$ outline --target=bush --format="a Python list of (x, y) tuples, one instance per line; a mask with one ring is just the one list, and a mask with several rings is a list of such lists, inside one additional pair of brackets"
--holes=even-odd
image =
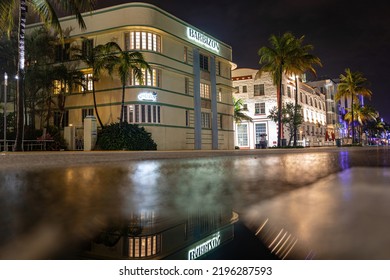
[(97, 142), (97, 149), (106, 150), (157, 150), (157, 145), (151, 137), (151, 133), (147, 132), (144, 128), (139, 126), (135, 124), (122, 123), (121, 127), (119, 123), (114, 123), (104, 127), (100, 133), (99, 131)]

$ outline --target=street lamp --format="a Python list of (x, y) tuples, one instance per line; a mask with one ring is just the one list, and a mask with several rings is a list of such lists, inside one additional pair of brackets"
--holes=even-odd
[(4, 126), (3, 124), (4, 130), (4, 139), (3, 137), (4, 145), (4, 151), (6, 151), (8, 150), (6, 136), (7, 116), (6, 118), (7, 97), (7, 93), (8, 77), (7, 73), (5, 71), (4, 76), (4, 105), (3, 109), (4, 117)]

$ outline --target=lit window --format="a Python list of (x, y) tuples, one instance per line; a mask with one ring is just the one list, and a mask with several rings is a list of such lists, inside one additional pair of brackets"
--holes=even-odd
[(129, 108), (128, 113), (128, 117), (129, 123), (160, 123), (161, 121), (161, 115), (160, 117), (161, 111), (160, 106), (156, 105), (147, 105), (143, 104), (139, 105), (138, 104), (136, 105), (131, 105), (127, 108)]
[(206, 99), (211, 99), (210, 94), (210, 85), (202, 83), (200, 85), (200, 97)]
[(89, 74), (84, 74), (83, 81), (83, 86), (81, 87), (81, 91), (92, 91), (93, 89), (93, 74), (91, 73), (87, 73)]
[(134, 72), (133, 72), (131, 77), (130, 78), (130, 85), (139, 86), (137, 85), (142, 85), (156, 87), (160, 87), (160, 82), (161, 70), (157, 69), (152, 69), (152, 71), (151, 72), (146, 70), (147, 69), (142, 69), (143, 76), (143, 80), (140, 82), (136, 77)]
[(125, 42), (124, 41), (125, 50), (135, 50), (133, 49), (142, 50), (146, 50), (158, 52), (161, 52), (161, 37), (158, 35), (150, 32), (140, 31), (130, 31), (132, 32), (127, 32), (124, 34), (124, 38)]

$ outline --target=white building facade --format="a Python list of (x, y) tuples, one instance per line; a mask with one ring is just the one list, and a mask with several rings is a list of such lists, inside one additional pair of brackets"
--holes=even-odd
[[(124, 51), (140, 51), (152, 68), (152, 73), (145, 73), (144, 80), (140, 85), (133, 76), (129, 77), (125, 95), (126, 122), (138, 124), (150, 132), (159, 150), (221, 149), (226, 150), (234, 148), (233, 112), (231, 71), (232, 65), (232, 50), (230, 46), (159, 8), (150, 4), (131, 2), (83, 14), (87, 29), (81, 31), (75, 18), (67, 17), (60, 19), (62, 28), (71, 30), (64, 46), (70, 49), (74, 46), (84, 47), (83, 38), (87, 40), (91, 48), (114, 40)], [(96, 84), (96, 96), (99, 115), (104, 125), (117, 122), (120, 115), (122, 86), (117, 73), (110, 77), (105, 73)], [(64, 121), (64, 126), (82, 127), (85, 116), (94, 114), (91, 88), (87, 81), (87, 90), (75, 90), (66, 99)], [(87, 80), (92, 81), (92, 71), (87, 66), (80, 64), (79, 68), (84, 72)], [(28, 26), (29, 30), (35, 28), (40, 24), (36, 24)], [(55, 116), (54, 123), (59, 120)]]
[[(268, 73), (262, 73), (260, 77), (256, 76), (258, 69), (240, 68), (232, 71), (233, 86), (235, 89), (234, 98), (243, 100), (245, 113), (252, 118), (252, 121), (241, 121), (234, 124), (235, 128), (235, 145), (242, 149), (250, 149), (259, 148), (260, 141), (267, 140), (267, 147), (272, 147), (277, 146), (277, 124), (272, 120), (268, 118), (271, 109), (277, 106), (277, 88), (273, 83), (272, 76)], [(311, 87), (300, 81), (299, 86), (298, 103), (301, 107), (304, 120), (297, 133), (298, 145), (309, 146), (325, 145), (326, 121), (326, 115), (325, 96)], [(295, 79), (284, 76), (282, 84), (282, 102), (285, 104), (289, 102), (294, 103), (296, 90)], [(282, 133), (282, 138), (286, 140), (286, 145), (289, 145), (290, 133), (285, 127)]]

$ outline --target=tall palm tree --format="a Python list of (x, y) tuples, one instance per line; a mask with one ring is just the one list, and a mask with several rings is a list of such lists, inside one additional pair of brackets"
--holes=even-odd
[[(296, 39), (296, 51), (295, 55), (292, 60), (292, 64), (287, 67), (290, 67), (289, 71), (290, 71), (294, 74), (295, 78), (296, 91), (295, 92), (295, 103), (294, 116), (298, 116), (297, 112), (298, 104), (298, 94), (299, 90), (298, 81), (298, 77), (305, 73), (305, 72), (309, 72), (316, 76), (316, 71), (314, 65), (322, 66), (321, 60), (316, 56), (310, 53), (314, 48), (311, 44), (303, 45), (302, 46), (305, 36), (300, 36), (302, 37)], [(294, 127), (293, 131), (294, 137), (294, 141), (293, 145), (296, 146), (297, 144), (297, 127)]]
[(91, 45), (89, 40), (84, 38), (83, 41), (83, 45), (88, 46), (85, 48), (74, 48), (72, 54), (74, 59), (77, 59), (83, 61), (87, 67), (91, 69), (92, 73), (92, 91), (94, 107), (96, 117), (99, 123), (100, 127), (104, 128), (104, 125), (100, 118), (98, 111), (96, 97), (96, 90), (95, 86), (96, 82), (100, 80), (101, 73), (105, 70), (107, 70), (109, 75), (111, 75), (115, 66), (117, 45), (115, 42), (109, 42), (103, 45), (98, 45), (94, 47)]
[(145, 71), (149, 71), (150, 74), (152, 70), (147, 62), (146, 62), (142, 53), (134, 51), (124, 51), (116, 44), (116, 48), (119, 52), (119, 54), (116, 58), (115, 63), (121, 81), (122, 87), (121, 109), (120, 114), (120, 125), (122, 125), (124, 119), (125, 97), (125, 93), (126, 85), (130, 76), (134, 75), (141, 85)]
[(2, 0), (0, 3), (0, 28), (6, 31), (10, 36), (16, 22), (15, 20), (15, 11), (19, 11), (19, 17), (17, 22), (18, 30), (18, 78), (19, 76), (18, 83), (19, 83), (17, 97), (17, 128), (16, 139), (14, 147), (14, 151), (23, 151), (22, 143), (24, 126), (23, 114), (24, 112), (24, 86), (25, 64), (25, 34), (27, 7), (39, 15), (40, 19), (45, 25), (50, 26), (62, 34), (60, 23), (54, 8), (58, 8), (61, 10), (75, 15), (81, 28), (85, 29), (86, 27), (81, 14), (81, 11), (92, 10), (96, 1), (92, 0), (16, 0)]
[(379, 116), (378, 112), (372, 107), (367, 105), (363, 106), (359, 104), (355, 103), (353, 106), (353, 110), (351, 110), (345, 115), (344, 119), (347, 121), (351, 124), (352, 124), (353, 120), (357, 121), (359, 125), (360, 129), (359, 128), (360, 134), (359, 140), (361, 138), (363, 124), (364, 125), (371, 121), (375, 121)]
[(66, 97), (72, 93), (75, 87), (79, 87), (84, 85), (84, 81), (83, 72), (80, 71), (74, 68), (69, 65), (65, 66), (63, 63), (59, 65), (54, 67), (53, 71), (55, 80), (59, 82), (58, 87), (59, 92), (57, 96), (57, 106), (60, 112), (60, 118), (59, 125), (61, 129), (62, 127), (63, 119), (65, 111)]
[(293, 34), (288, 32), (279, 37), (274, 35), (270, 35), (269, 42), (270, 46), (265, 46), (259, 49), (258, 54), (260, 57), (259, 63), (260, 65), (260, 69), (257, 75), (258, 77), (263, 72), (270, 72), (274, 83), (277, 87), (277, 97), (278, 119), (278, 146), (281, 147), (282, 127), (281, 113), (282, 109), (282, 84), (283, 76), (293, 74), (294, 57), (296, 57), (298, 50), (297, 40)]
[(367, 97), (370, 98), (372, 94), (371, 90), (368, 89), (367, 84), (367, 80), (362, 73), (358, 72), (352, 72), (349, 68), (345, 69), (345, 75), (340, 73), (340, 79), (335, 97), (336, 102), (342, 98), (351, 99), (351, 108), (348, 109), (351, 115), (352, 137), (352, 143), (355, 143), (355, 124), (354, 109), (353, 111), (354, 106), (354, 102), (359, 103), (359, 96)]

